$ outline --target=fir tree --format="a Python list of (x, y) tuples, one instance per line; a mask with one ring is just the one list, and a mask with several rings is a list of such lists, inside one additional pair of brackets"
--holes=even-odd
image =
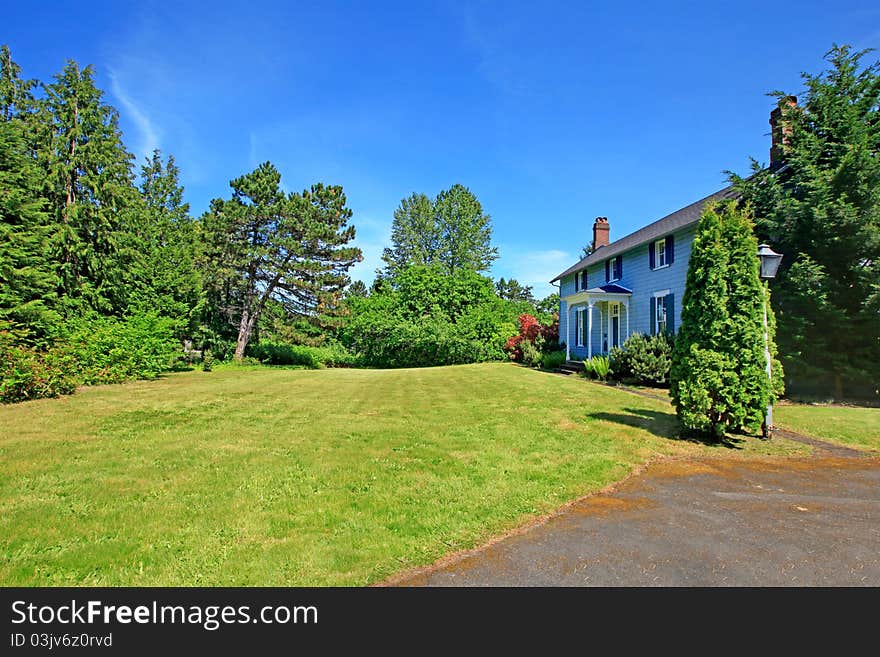
[(125, 309), (127, 293), (126, 278), (133, 253), (120, 253), (120, 235), (127, 230), (132, 230), (139, 203), (131, 171), (132, 157), (123, 144), (116, 110), (102, 101), (102, 93), (94, 84), (94, 73), (90, 66), (82, 69), (71, 60), (45, 89), (46, 97), (40, 104), (40, 121), (48, 128), (39, 152), (47, 173), (47, 195), (50, 200), (56, 231), (52, 241), (53, 258), (57, 266), (58, 294), (77, 307), (82, 305), (107, 312), (120, 312)]
[(191, 334), (195, 327), (200, 307), (200, 280), (195, 264), (196, 242), (195, 224), (189, 214), (189, 204), (183, 201), (184, 190), (179, 181), (179, 168), (170, 154), (164, 162), (158, 149), (154, 151), (141, 167), (139, 188), (144, 207), (139, 223), (140, 227), (137, 236), (130, 236), (141, 250), (136, 273), (136, 289), (134, 303), (143, 308), (148, 308), (166, 316), (182, 320), (182, 326)]
[(833, 380), (835, 396), (843, 396), (846, 385), (874, 391), (880, 363), (880, 186), (880, 62), (862, 63), (868, 51), (854, 51), (848, 46), (834, 46), (826, 55), (830, 67), (818, 75), (803, 73), (806, 89), (797, 105), (785, 92), (774, 92), (780, 99), (779, 160), (770, 168), (752, 160), (753, 175), (744, 179), (730, 173), (731, 179), (755, 212), (757, 236), (785, 255), (777, 278), (772, 282), (779, 319), (780, 347), (790, 379), (801, 383)]
[(29, 342), (40, 342), (50, 337), (59, 324), (59, 317), (53, 308), (55, 300), (55, 282), (49, 262), (45, 255), (49, 228), (47, 223), (46, 200), (39, 195), (42, 184), (41, 171), (29, 153), (23, 124), (17, 120), (2, 120), (0, 124), (0, 328), (12, 329), (19, 339)]

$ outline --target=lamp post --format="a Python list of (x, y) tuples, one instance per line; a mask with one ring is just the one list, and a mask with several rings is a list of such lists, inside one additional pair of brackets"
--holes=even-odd
[[(783, 255), (775, 252), (766, 244), (760, 244), (757, 254), (760, 260), (760, 278), (765, 281), (765, 286), (769, 287), (769, 279), (775, 278)], [(772, 360), (769, 347), (769, 335), (767, 313), (767, 301), (769, 293), (766, 289), (763, 301), (763, 318), (766, 370), (772, 393)], [(764, 425), (762, 429), (764, 439), (769, 439), (773, 425), (772, 408), (772, 401), (767, 408)]]

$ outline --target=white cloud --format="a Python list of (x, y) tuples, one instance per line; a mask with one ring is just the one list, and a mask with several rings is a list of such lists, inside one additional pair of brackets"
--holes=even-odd
[(498, 247), (502, 257), (494, 264), (492, 273), (494, 277), (514, 278), (524, 285), (533, 286), (533, 293), (536, 298), (542, 298), (559, 290), (549, 282), (553, 277), (563, 271), (577, 260), (576, 255), (559, 249), (535, 250), (526, 250), (521, 247), (507, 245)]
[(151, 155), (153, 151), (159, 147), (159, 133), (148, 116), (125, 90), (122, 85), (116, 72), (111, 70), (109, 74), (112, 92), (121, 105), (127, 118), (132, 120), (140, 133), (141, 140), (138, 154), (141, 158)]

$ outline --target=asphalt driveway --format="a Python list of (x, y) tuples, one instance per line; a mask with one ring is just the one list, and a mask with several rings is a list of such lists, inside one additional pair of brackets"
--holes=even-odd
[(620, 485), (615, 492), (585, 498), (545, 521), (485, 547), (389, 582), (393, 585), (464, 586), (817, 586), (880, 586), (880, 458), (827, 453), (813, 458), (767, 461), (720, 460), (660, 462)]

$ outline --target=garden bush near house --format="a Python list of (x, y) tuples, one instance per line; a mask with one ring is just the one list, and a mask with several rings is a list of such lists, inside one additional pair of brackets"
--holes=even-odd
[(604, 356), (593, 356), (593, 357), (584, 361), (585, 371), (584, 369), (586, 375), (604, 382), (608, 378), (610, 371), (610, 362), (608, 357)]
[(563, 350), (558, 350), (556, 351), (548, 351), (543, 354), (542, 359), (542, 368), (549, 370), (553, 370), (562, 366), (566, 361), (566, 352)]
[(636, 383), (640, 385), (669, 386), (669, 379), (674, 338), (671, 334), (661, 334), (649, 336), (634, 332), (621, 347), (614, 347), (610, 350), (609, 357), (612, 378), (617, 380)]
[(538, 345), (528, 340), (523, 340), (520, 344), (520, 348), (522, 352), (522, 364), (527, 366), (536, 368), (541, 366), (543, 355), (540, 350)]

